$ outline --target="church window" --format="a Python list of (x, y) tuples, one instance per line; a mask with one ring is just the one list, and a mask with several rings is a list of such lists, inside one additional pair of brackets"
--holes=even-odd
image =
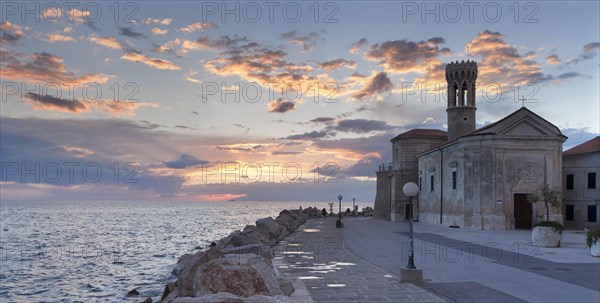
[(596, 187), (596, 173), (594, 172), (590, 172), (592, 173), (588, 173), (588, 181), (587, 188), (590, 189), (595, 189)]
[(452, 170), (452, 189), (457, 189), (457, 173), (455, 169), (453, 172)]
[(566, 188), (567, 190), (571, 190), (574, 189), (574, 175), (572, 174), (567, 174), (566, 179)]
[(434, 175), (430, 175), (430, 191), (434, 191), (434, 179), (435, 181)]

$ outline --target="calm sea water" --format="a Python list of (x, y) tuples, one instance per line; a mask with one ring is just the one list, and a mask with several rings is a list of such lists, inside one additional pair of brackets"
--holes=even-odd
[[(185, 253), (195, 252), (198, 246), (205, 248), (209, 244), (248, 224), (252, 224), (259, 218), (276, 215), (284, 209), (313, 206), (330, 209), (326, 202), (129, 202), (83, 201), (77, 202), (1, 201), (0, 209), (0, 302), (137, 302), (146, 297), (152, 297), (154, 301), (159, 299), (166, 282), (175, 279), (170, 273), (179, 256)], [(137, 298), (126, 297), (127, 292), (135, 288), (142, 294)], [(352, 204), (342, 203), (343, 210)]]

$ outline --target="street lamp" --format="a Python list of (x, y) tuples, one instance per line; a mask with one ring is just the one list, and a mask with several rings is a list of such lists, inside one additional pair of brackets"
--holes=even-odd
[(413, 197), (418, 194), (418, 187), (414, 182), (409, 182), (404, 185), (403, 190), (404, 195), (409, 198), (409, 224), (410, 250), (410, 254), (407, 267), (409, 269), (416, 269), (414, 262), (414, 251), (413, 228), (413, 208), (412, 201)]
[(342, 222), (341, 221), (341, 201), (343, 197), (342, 195), (338, 195), (339, 205), (339, 214), (338, 212), (339, 218), (337, 222), (336, 220), (336, 228), (342, 228), (343, 226)]

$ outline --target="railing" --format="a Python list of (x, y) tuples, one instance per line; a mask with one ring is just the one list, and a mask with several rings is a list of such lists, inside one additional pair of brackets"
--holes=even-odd
[(378, 170), (379, 172), (384, 171), (390, 171), (394, 170), (393, 163), (391, 162), (387, 163), (385, 163), (379, 164)]

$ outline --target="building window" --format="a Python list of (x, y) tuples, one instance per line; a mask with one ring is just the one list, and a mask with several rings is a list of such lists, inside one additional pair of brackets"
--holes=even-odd
[(422, 189), (422, 177), (419, 177), (419, 181), (418, 185), (419, 189), (419, 193)]
[(431, 175), (430, 178), (430, 191), (434, 191), (434, 175)]
[(597, 214), (596, 205), (588, 205), (588, 212), (587, 216), (588, 218), (588, 222), (597, 222)]
[(596, 187), (596, 173), (594, 172), (590, 173), (588, 173), (588, 181), (587, 188), (590, 189), (595, 189)]
[(397, 148), (395, 148), (393, 154), (393, 160), (394, 162), (398, 161), (399, 152)]
[(566, 188), (567, 190), (571, 190), (574, 189), (574, 175), (572, 174), (567, 174), (566, 179)]
[(456, 171), (452, 171), (452, 189), (456, 189), (457, 187), (457, 173)]
[(570, 221), (574, 221), (574, 205), (566, 205), (566, 213), (565, 220)]

